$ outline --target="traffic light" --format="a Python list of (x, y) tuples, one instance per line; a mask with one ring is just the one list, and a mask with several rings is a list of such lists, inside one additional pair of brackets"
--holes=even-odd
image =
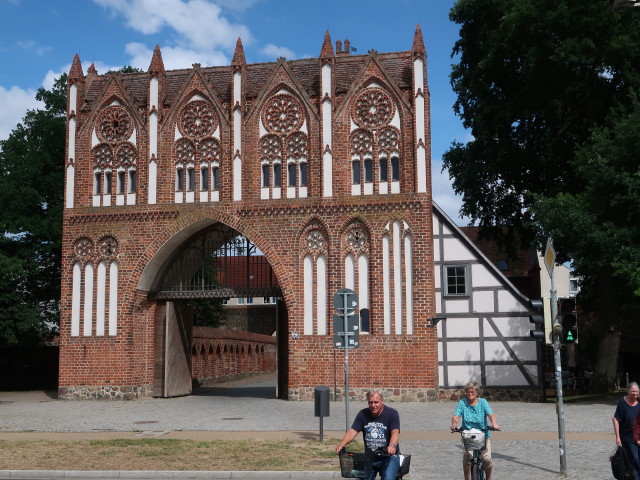
[(530, 336), (538, 340), (544, 340), (546, 344), (551, 344), (552, 340), (550, 335), (551, 329), (551, 319), (550, 298), (543, 298), (539, 300), (530, 300), (530, 308), (536, 311), (529, 315), (530, 322), (534, 324), (535, 328), (530, 331)]
[(575, 299), (569, 298), (563, 299), (560, 303), (561, 307), (560, 313), (561, 313), (563, 332), (562, 337), (563, 343), (567, 344), (576, 342), (578, 338), (578, 330), (576, 308)]

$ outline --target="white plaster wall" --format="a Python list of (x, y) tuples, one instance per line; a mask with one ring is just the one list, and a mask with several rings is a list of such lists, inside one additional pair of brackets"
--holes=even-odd
[(473, 280), (473, 287), (495, 287), (501, 285), (500, 283), (493, 273), (488, 270), (485, 265), (479, 264), (473, 264), (471, 267), (471, 277)]
[(447, 357), (448, 361), (481, 361), (479, 342), (449, 342), (447, 345)]
[[(446, 321), (447, 337), (458, 337), (465, 338), (465, 337), (478, 339), (479, 335), (479, 326), (477, 318), (448, 318)], [(438, 323), (439, 327), (441, 322)]]
[(474, 291), (472, 295), (473, 299), (473, 312), (495, 312), (494, 291)]
[(526, 307), (521, 304), (509, 291), (504, 290), (500, 290), (498, 293), (498, 306), (499, 312), (525, 312), (527, 311)]
[[(504, 346), (502, 342), (498, 341), (485, 341), (484, 345), (485, 351), (485, 359), (488, 361), (513, 361), (512, 357)], [(536, 360), (537, 350), (536, 342), (530, 341), (510, 341), (507, 342), (516, 355), (518, 359), (525, 361), (530, 360)]]
[(475, 256), (458, 240), (454, 238), (444, 238), (443, 241), (443, 252), (445, 261), (468, 261), (475, 260)]
[[(492, 318), (493, 321), (501, 334), (506, 337), (529, 336), (530, 324), (527, 318)], [(485, 323), (484, 333), (485, 337), (495, 337), (497, 336), (494, 330), (489, 325), (487, 321)]]
[(450, 366), (448, 369), (448, 382), (450, 386), (464, 386), (470, 381), (479, 381), (481, 376), (481, 370), (479, 365), (465, 365), (463, 366)]
[(466, 299), (452, 300), (445, 299), (444, 304), (445, 302), (446, 313), (466, 313), (470, 312), (469, 300), (465, 298)]

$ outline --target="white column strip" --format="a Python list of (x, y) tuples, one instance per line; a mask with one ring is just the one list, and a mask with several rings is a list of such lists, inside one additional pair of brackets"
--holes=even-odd
[(325, 257), (321, 255), (317, 260), (317, 278), (316, 282), (317, 293), (316, 298), (317, 320), (317, 335), (327, 335), (327, 290), (326, 286), (327, 270)]
[(83, 336), (92, 336), (93, 305), (93, 280), (94, 270), (92, 264), (87, 264), (85, 268), (84, 295), (84, 308), (83, 331)]
[(104, 336), (105, 330), (106, 293), (106, 266), (104, 262), (100, 262), (97, 271), (97, 286), (96, 309), (96, 336)]
[(401, 237), (400, 222), (395, 221), (392, 228), (393, 240), (393, 290), (394, 312), (394, 317), (395, 333), (398, 335), (402, 334), (402, 267), (401, 254), (402, 250), (401, 245)]
[(110, 266), (109, 281), (109, 311), (108, 315), (109, 321), (109, 325), (108, 334), (112, 336), (117, 335), (117, 318), (118, 290), (118, 265), (113, 261)]
[(80, 332), (80, 314), (81, 306), (82, 284), (82, 273), (80, 264), (76, 263), (73, 267), (72, 279), (72, 298), (71, 321), (71, 336), (79, 336)]
[(383, 299), (384, 321), (384, 334), (391, 334), (391, 292), (390, 257), (390, 239), (388, 235), (384, 235), (382, 239), (383, 271)]
[(313, 309), (314, 305), (313, 300), (313, 263), (311, 255), (306, 255), (304, 259), (303, 273), (304, 279), (303, 278), (304, 286), (304, 322), (303, 331), (304, 335), (313, 335)]

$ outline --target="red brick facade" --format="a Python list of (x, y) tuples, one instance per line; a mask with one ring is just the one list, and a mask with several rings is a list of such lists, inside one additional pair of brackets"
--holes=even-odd
[[(278, 347), (280, 354), (279, 375), (287, 380), (287, 399), (311, 399), (314, 385), (344, 386), (343, 351), (332, 348), (332, 294), (345, 286), (345, 256), (355, 248), (349, 237), (356, 225), (364, 240), (356, 246), (367, 254), (371, 332), (360, 336), (360, 348), (350, 350), (350, 384), (354, 397), (373, 386), (401, 399), (435, 399), (438, 382), (437, 333), (426, 326), (426, 319), (435, 314), (432, 232), (429, 107), (424, 44), (418, 27), (411, 51), (355, 55), (333, 50), (327, 33), (319, 58), (246, 65), (240, 41), (231, 66), (165, 71), (159, 49), (155, 50), (148, 73), (98, 75), (92, 65), (85, 76), (77, 55), (69, 75), (69, 127), (63, 248), (59, 386), (61, 399), (109, 387), (136, 397), (153, 395), (154, 368), (158, 369), (154, 340), (158, 332), (157, 317), (163, 302), (154, 299), (167, 260), (179, 245), (202, 229), (219, 222), (246, 236), (260, 249), (271, 264), (283, 293), (288, 323), (279, 330)], [(320, 251), (326, 260), (327, 334), (304, 334), (304, 256)], [(267, 136), (290, 150), (281, 153), (283, 177), (281, 199), (273, 186), (263, 188), (262, 165), (267, 164)], [(361, 151), (373, 152), (374, 194), (353, 194), (352, 158)], [(389, 170), (389, 182), (400, 185), (382, 194), (378, 189), (385, 132), (390, 132), (399, 155), (399, 170)], [(307, 164), (307, 185), (295, 185), (295, 198), (287, 196), (285, 157)], [(197, 165), (220, 166), (216, 201), (198, 196), (205, 183)], [(176, 168), (183, 158), (185, 170), (196, 164), (194, 198), (190, 201), (186, 190), (177, 195)], [(382, 324), (386, 314), (401, 318), (403, 326), (386, 333)], [(317, 232), (324, 239), (320, 250), (309, 253), (308, 232)], [(96, 189), (96, 175), (103, 179), (112, 174), (112, 193), (107, 193), (105, 184)], [(322, 139), (330, 120), (331, 147)], [(327, 178), (326, 153), (330, 152), (332, 175)], [(152, 82), (158, 84), (157, 105), (153, 102)], [(322, 94), (323, 85), (330, 77), (330, 93)], [(410, 248), (409, 256), (400, 257), (399, 248)], [(326, 179), (331, 178), (331, 195), (326, 195)], [(331, 119), (322, 110), (329, 100)], [(396, 224), (400, 242), (391, 238)], [(157, 146), (152, 134), (157, 117)], [(419, 168), (418, 150), (426, 159)], [(134, 189), (128, 175), (135, 169)], [(233, 134), (240, 131), (240, 149)], [(241, 185), (241, 200), (235, 193)]]

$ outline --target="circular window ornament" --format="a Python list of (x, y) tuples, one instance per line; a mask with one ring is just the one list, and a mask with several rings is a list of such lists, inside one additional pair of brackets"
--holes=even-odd
[(287, 94), (280, 94), (272, 97), (267, 103), (263, 111), (263, 123), (269, 131), (276, 133), (288, 133), (301, 127), (304, 119), (302, 108), (301, 104), (292, 96)]
[(126, 109), (118, 105), (113, 105), (104, 109), (100, 117), (99, 127), (96, 132), (101, 140), (107, 142), (116, 142), (128, 140), (133, 132), (133, 123)]
[(377, 89), (368, 89), (359, 95), (356, 101), (355, 112), (355, 120), (358, 125), (368, 128), (377, 128), (388, 124), (391, 119), (394, 112), (394, 108), (390, 98), (384, 91)]
[(206, 101), (200, 100), (195, 100), (186, 104), (183, 108), (181, 118), (179, 122), (179, 129), (185, 135), (194, 138), (201, 138), (205, 136), (212, 136), (217, 126), (217, 119), (211, 107)]

